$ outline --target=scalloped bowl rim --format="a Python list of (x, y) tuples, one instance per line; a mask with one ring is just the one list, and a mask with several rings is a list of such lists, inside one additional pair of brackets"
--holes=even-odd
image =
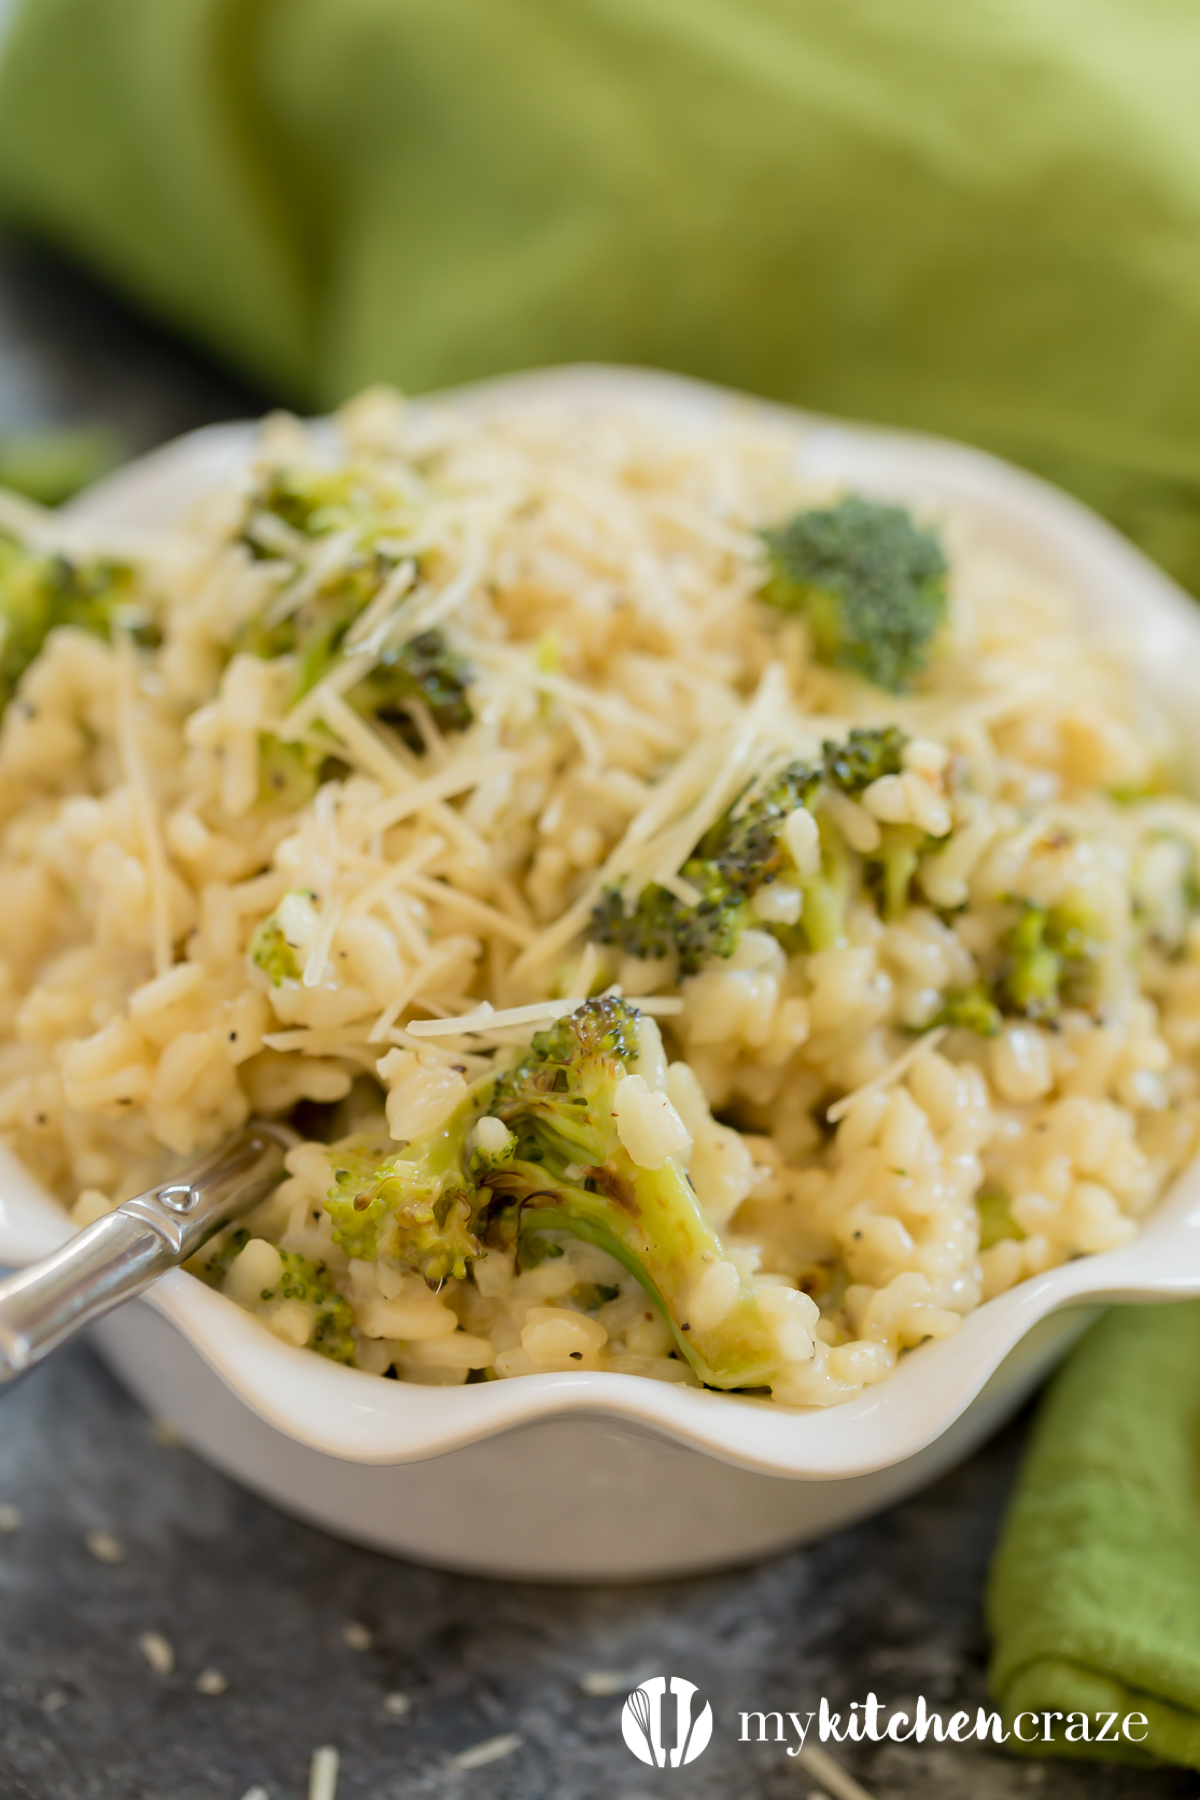
[[(161, 1279), (143, 1300), (172, 1323), (250, 1410), (299, 1443), (350, 1463), (397, 1464), (434, 1458), (536, 1421), (589, 1415), (618, 1420), (749, 1471), (802, 1480), (836, 1480), (866, 1475), (905, 1461), (934, 1442), (962, 1415), (1005, 1359), (1041, 1319), (1064, 1308), (1103, 1302), (1172, 1301), (1200, 1296), (1200, 1164), (1185, 1171), (1128, 1246), (1077, 1260), (1026, 1281), (975, 1310), (953, 1337), (909, 1354), (883, 1383), (836, 1407), (801, 1409), (603, 1371), (537, 1375), (448, 1389), (390, 1382), (281, 1344), (258, 1320), (180, 1269)], [(1089, 616), (1106, 629), (1137, 619), (1136, 655), (1148, 684), (1179, 719), (1193, 766), (1200, 767), (1200, 678), (1186, 679), (1189, 654), (1200, 671), (1200, 612), (1183, 591), (1095, 514), (1049, 485), (984, 453), (939, 439), (809, 415), (685, 378), (650, 371), (583, 365), (500, 378), (432, 398), (477, 416), (566, 401), (585, 410), (615, 403), (681, 422), (736, 416), (769, 420), (795, 436), (798, 468), (809, 478), (852, 483), (884, 496), (963, 510), (983, 539), (991, 537), (1077, 589)], [(116, 526), (151, 525), (176, 519), (203, 489), (242, 462), (256, 426), (250, 422), (203, 428), (154, 451), (101, 482), (67, 509), (78, 518)], [(71, 1223), (21, 1163), (0, 1146), (0, 1265), (23, 1267), (70, 1238)]]

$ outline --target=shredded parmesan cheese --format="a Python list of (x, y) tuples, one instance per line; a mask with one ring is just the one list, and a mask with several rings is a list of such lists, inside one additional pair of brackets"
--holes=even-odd
[(948, 1027), (940, 1026), (927, 1032), (889, 1064), (885, 1070), (852, 1092), (845, 1095), (826, 1109), (826, 1119), (831, 1124), (836, 1124), (847, 1115), (857, 1102), (866, 1095), (885, 1091), (895, 1086), (907, 1073), (920, 1056), (936, 1048), (947, 1035)]

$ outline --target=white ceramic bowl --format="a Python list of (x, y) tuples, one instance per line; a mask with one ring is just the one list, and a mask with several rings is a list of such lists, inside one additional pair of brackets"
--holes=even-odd
[[(285, 1346), (248, 1314), (180, 1271), (97, 1328), (98, 1347), (129, 1387), (213, 1463), (286, 1508), (337, 1533), (393, 1552), (464, 1570), (545, 1580), (627, 1579), (686, 1572), (740, 1561), (829, 1530), (902, 1497), (961, 1458), (1014, 1410), (1080, 1332), (1098, 1302), (1168, 1300), (1200, 1295), (1200, 1173), (1185, 1174), (1129, 1247), (1055, 1268), (979, 1308), (952, 1339), (918, 1349), (882, 1384), (836, 1409), (793, 1412), (708, 1392), (607, 1373), (550, 1374), (444, 1390), (387, 1382)], [(441, 399), (474, 415), (565, 398), (586, 408), (614, 402), (686, 422), (737, 410), (767, 415), (795, 435), (797, 466), (805, 475), (967, 515), (978, 537), (1007, 548), (1074, 589), (1097, 629), (1123, 629), (1145, 682), (1180, 722), (1194, 764), (1200, 766), (1200, 613), (1181, 591), (1093, 514), (1052, 488), (983, 454), (935, 440), (804, 416), (674, 377), (629, 370), (575, 367), (492, 382)], [(128, 526), (170, 523), (245, 454), (253, 427), (234, 425), (203, 430), (154, 453), (101, 484), (74, 506), (85, 517)], [(0, 1160), (0, 1264), (23, 1267), (71, 1234), (64, 1216), (11, 1157)]]

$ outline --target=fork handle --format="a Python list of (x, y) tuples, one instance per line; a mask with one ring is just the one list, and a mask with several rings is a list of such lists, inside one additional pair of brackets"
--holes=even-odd
[(93, 1223), (52, 1255), (0, 1282), (0, 1385), (13, 1381), (97, 1319), (143, 1291), (163, 1274), (186, 1260), (224, 1224), (263, 1200), (282, 1175), (285, 1150), (294, 1139), (284, 1130), (256, 1120), (184, 1176), (139, 1195)]

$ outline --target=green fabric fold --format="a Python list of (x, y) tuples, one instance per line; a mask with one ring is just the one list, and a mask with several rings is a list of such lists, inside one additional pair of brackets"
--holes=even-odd
[(1200, 584), (1200, 12), (1154, 0), (770, 0), (111, 0), (23, 0), (0, 74), (0, 204), (7, 216), (63, 245), (149, 308), (295, 404), (320, 407), (380, 378), (415, 392), (526, 365), (584, 359), (663, 365), (827, 411), (938, 431), (988, 446), (1057, 479), (1106, 512), (1197, 591)]
[(1134, 1762), (1162, 1761), (1200, 1768), (1200, 1349), (1200, 1302), (1157, 1307), (1113, 1309), (1095, 1326), (1051, 1386), (1040, 1412), (992, 1566), (987, 1609), (995, 1647), (990, 1679), (1009, 1729), (1019, 1712), (1144, 1713), (1148, 1722), (1144, 1744), (1067, 1743), (1062, 1721), (1052, 1723), (1056, 1741), (1027, 1746), (1034, 1754), (1064, 1754)]

